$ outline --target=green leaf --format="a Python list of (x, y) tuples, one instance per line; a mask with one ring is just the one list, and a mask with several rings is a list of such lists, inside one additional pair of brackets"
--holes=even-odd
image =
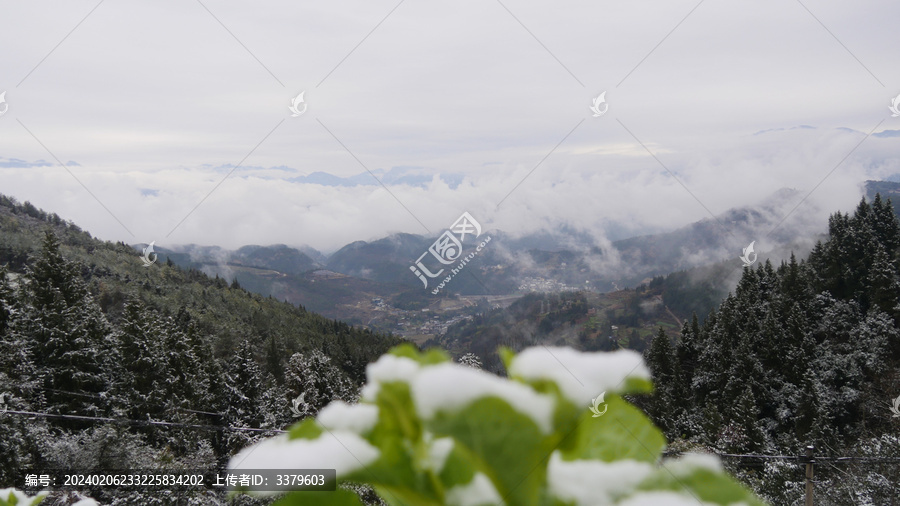
[[(697, 467), (687, 472), (674, 468), (680, 464), (672, 460), (668, 460), (648, 478), (638, 485), (638, 490), (650, 491), (668, 490), (686, 493), (705, 503), (710, 503), (724, 506), (735, 503), (742, 503), (753, 506), (765, 506), (764, 502), (760, 500), (750, 491), (741, 484), (723, 472), (719, 472), (708, 468)], [(670, 470), (667, 465), (673, 467)]]
[(507, 371), (509, 371), (512, 361), (515, 356), (514, 350), (504, 346), (499, 347), (497, 352), (501, 359)]
[(424, 366), (438, 364), (450, 361), (450, 356), (444, 351), (437, 348), (432, 348), (425, 352), (419, 352), (416, 347), (409, 343), (405, 343), (391, 349), (389, 353), (396, 356), (409, 358)]
[[(467, 451), (474, 470), (484, 473), (493, 483), (499, 493), (508, 504), (525, 505), (537, 504), (546, 476), (546, 459), (552, 450), (552, 439), (545, 436), (531, 418), (515, 410), (505, 401), (496, 397), (485, 397), (454, 413), (440, 412), (425, 426), (437, 436), (450, 436)], [(447, 465), (461, 465), (449, 461)], [(452, 471), (445, 471), (446, 476)]]
[[(552, 495), (547, 485), (547, 464), (552, 451), (558, 450), (563, 460), (618, 462), (632, 460), (655, 466), (666, 443), (663, 435), (641, 411), (620, 396), (625, 393), (647, 392), (653, 388), (649, 381), (637, 378), (626, 379), (621, 390), (605, 392), (604, 414), (596, 418), (586, 405), (576, 405), (561, 393), (559, 385), (552, 379), (525, 380), (512, 377), (518, 386), (553, 399), (552, 432), (546, 434), (529, 414), (518, 410), (501, 397), (485, 395), (460, 408), (440, 410), (425, 421), (420, 418), (412, 396), (413, 386), (403, 380), (379, 383), (374, 401), (378, 408), (379, 419), (364, 438), (379, 450), (378, 459), (340, 479), (344, 481), (369, 484), (385, 501), (394, 506), (440, 506), (447, 503), (449, 491), (456, 487), (467, 487), (476, 476), (486, 477), (506, 504), (528, 506), (574, 506)], [(696, 456), (693, 461), (669, 463), (669, 467), (656, 468), (636, 487), (615, 493), (623, 499), (645, 491), (670, 491), (713, 504), (745, 503), (749, 505), (763, 505), (759, 499), (716, 466)], [(361, 504), (354, 493), (347, 491), (333, 492), (293, 492), (276, 504), (282, 505), (309, 504), (340, 505)], [(420, 353), (410, 345), (394, 348), (391, 353), (414, 360), (423, 367), (448, 361), (444, 352)], [(311, 439), (322, 436), (323, 428), (310, 418), (290, 428), (290, 437)], [(516, 356), (509, 349), (500, 349), (500, 355), (507, 365)], [(527, 409), (551, 409), (551, 404), (540, 405), (529, 404)], [(452, 374), (443, 378), (448, 389), (454, 388)], [(578, 463), (570, 472), (584, 473), (585, 466)], [(431, 389), (429, 395), (436, 395), (439, 402), (443, 389)], [(448, 449), (446, 438), (454, 443)]]
[(607, 462), (625, 459), (656, 463), (666, 443), (664, 436), (641, 411), (617, 395), (608, 395), (606, 399), (607, 409), (606, 413), (599, 417), (594, 417), (591, 411), (586, 409), (579, 418), (576, 426), (559, 446), (564, 460), (587, 459), (595, 459)]
[(615, 392), (619, 394), (651, 393), (654, 389), (652, 382), (646, 379), (630, 376), (625, 379), (623, 388)]
[(417, 462), (419, 454), (424, 454), (425, 448), (422, 423), (415, 412), (408, 384), (399, 381), (380, 384), (375, 403), (379, 406), (379, 420), (366, 439), (380, 450), (380, 455), (377, 460), (343, 478), (347, 480), (367, 483), (376, 487), (397, 500), (411, 504), (426, 504), (437, 500), (441, 494), (433, 476), (428, 476)]
[(440, 470), (439, 478), (445, 488), (451, 488), (455, 486), (470, 483), (475, 474), (479, 459), (464, 447), (456, 443), (444, 462), (444, 467)]
[(530, 380), (526, 380), (518, 378), (511, 378), (520, 383), (526, 384), (539, 393), (553, 397), (555, 401), (553, 417), (553, 426), (555, 431), (560, 434), (567, 434), (571, 432), (580, 416), (584, 410), (584, 406), (576, 406), (566, 397), (561, 392), (559, 387), (555, 382), (546, 379)]
[(324, 432), (321, 426), (316, 421), (314, 418), (307, 418), (290, 427), (288, 431), (289, 439), (316, 439)]
[(425, 473), (418, 471), (415, 467), (412, 445), (401, 438), (395, 436), (382, 438), (380, 447), (381, 453), (378, 459), (362, 468), (355, 471), (342, 478), (344, 480), (372, 485), (377, 489), (388, 491), (381, 497), (388, 498), (392, 497), (405, 503), (414, 504), (435, 504), (440, 492), (435, 490), (434, 485)]
[[(34, 506), (39, 504), (46, 498), (49, 493), (48, 491), (42, 491), (33, 497), (11, 488), (1, 489), (0, 492), (6, 496), (0, 495), (0, 506)], [(19, 499), (16, 494), (17, 492), (25, 497), (24, 502), (20, 503)]]
[(416, 413), (412, 399), (409, 385), (404, 382), (399, 381), (395, 382), (381, 383), (375, 401), (379, 408), (379, 419), (368, 440), (381, 448), (380, 438), (387, 435), (391, 437), (400, 436), (410, 441), (419, 441), (422, 436), (422, 424)]

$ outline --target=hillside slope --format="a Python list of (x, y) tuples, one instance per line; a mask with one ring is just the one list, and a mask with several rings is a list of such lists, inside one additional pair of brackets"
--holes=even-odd
[[(365, 366), (402, 340), (328, 319), (291, 304), (264, 297), (195, 270), (184, 270), (164, 261), (146, 266), (132, 248), (124, 244), (98, 241), (72, 223), (0, 195), (0, 425), (0, 486), (21, 485), (22, 469), (33, 467), (84, 471), (138, 469), (216, 469), (238, 450), (267, 431), (284, 429), (298, 417), (314, 414), (333, 399), (354, 400), (365, 373)], [(128, 497), (129, 504), (150, 504), (151, 498), (141, 493), (89, 488), (89, 495), (105, 503)], [(224, 499), (196, 490), (183, 492), (195, 503), (217, 503)], [(152, 490), (152, 499), (171, 504), (189, 500), (168, 489), (162, 497)]]

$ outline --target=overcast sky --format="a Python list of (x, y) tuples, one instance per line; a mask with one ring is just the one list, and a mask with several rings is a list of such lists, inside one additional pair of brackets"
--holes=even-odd
[[(900, 93), (900, 67), (897, 63), (900, 4), (894, 0), (847, 2), (813, 0), (585, 2), (540, 2), (516, 0), (293, 2), (74, 0), (65, 2), (3, 2), (0, 41), (0, 93), (6, 92), (0, 120), (0, 192), (55, 212), (104, 239), (169, 246), (190, 243), (235, 247), (245, 244), (306, 244), (327, 252), (354, 240), (369, 240), (394, 232), (437, 234), (467, 210), (486, 227), (520, 233), (566, 226), (602, 235), (611, 222), (642, 231), (677, 227), (739, 205), (752, 205), (782, 187), (796, 188), (825, 213), (855, 205), (861, 181), (900, 174), (900, 121), (887, 109)], [(316, 171), (344, 178), (366, 175), (341, 185), (316, 183)], [(605, 91), (607, 114), (594, 118), (591, 101)], [(305, 113), (292, 118), (289, 105), (303, 91)]]

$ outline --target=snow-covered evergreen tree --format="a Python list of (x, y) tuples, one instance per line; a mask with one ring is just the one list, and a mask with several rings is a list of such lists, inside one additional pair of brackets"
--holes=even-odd
[(462, 355), (459, 359), (459, 363), (466, 366), (478, 369), (482, 369), (482, 362), (476, 354), (470, 352)]
[(162, 348), (165, 341), (164, 333), (167, 329), (161, 321), (153, 316), (139, 300), (133, 298), (126, 301), (118, 332), (120, 367), (114, 383), (114, 392), (118, 402), (122, 404), (121, 411), (126, 418), (142, 420), (150, 418), (155, 419), (162, 417), (168, 395), (167, 388), (167, 370), (164, 352)]
[(262, 407), (261, 403), (263, 386), (261, 372), (254, 356), (253, 348), (249, 341), (243, 340), (232, 358), (228, 363), (224, 372), (224, 383), (227, 421), (233, 426), (259, 428), (263, 420)]
[(306, 353), (297, 353), (291, 356), (286, 372), (286, 384), (292, 395), (298, 397), (303, 393), (303, 401), (298, 407), (302, 416), (313, 416), (332, 400), (338, 399), (354, 403), (358, 397), (358, 389), (340, 369), (331, 363), (331, 359), (319, 350), (313, 350)]
[(116, 362), (109, 356), (116, 348), (111, 327), (90, 294), (74, 263), (69, 262), (62, 257), (59, 239), (49, 231), (45, 236), (41, 251), (29, 269), (23, 289), (25, 305), (21, 322), (21, 331), (29, 339), (29, 358), (37, 367), (36, 373), (45, 401), (44, 409), (52, 413), (86, 415), (90, 416), (106, 414), (110, 404), (106, 400), (113, 374), (107, 369)]
[(646, 359), (652, 375), (655, 387), (653, 395), (649, 403), (649, 409), (666, 433), (671, 434), (675, 428), (673, 412), (674, 407), (680, 402), (677, 396), (680, 389), (678, 388), (677, 357), (671, 345), (670, 339), (662, 327), (660, 327), (649, 348)]

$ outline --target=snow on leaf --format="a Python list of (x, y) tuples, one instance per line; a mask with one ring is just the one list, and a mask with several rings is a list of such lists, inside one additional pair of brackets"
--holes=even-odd
[(323, 426), (333, 431), (338, 430), (343, 430), (355, 433), (361, 435), (371, 430), (376, 424), (378, 420), (378, 406), (364, 403), (351, 405), (339, 400), (330, 403), (320, 411), (317, 417), (317, 421)]
[(695, 498), (674, 492), (656, 491), (639, 493), (619, 503), (618, 506), (696, 506), (699, 504), (704, 505), (708, 503), (699, 503)]
[(524, 350), (512, 359), (509, 369), (510, 375), (529, 380), (549, 380), (555, 382), (560, 388), (562, 394), (576, 405), (582, 405), (591, 401), (592, 397), (603, 391), (622, 392), (627, 384), (626, 379), (631, 378), (650, 381), (650, 372), (644, 364), (640, 354), (629, 350), (620, 350), (613, 352), (581, 352), (571, 348), (555, 347), (535, 347)]
[(665, 466), (671, 473), (677, 477), (688, 475), (699, 469), (703, 469), (719, 473), (724, 471), (719, 459), (715, 455), (696, 453), (687, 453), (676, 460), (667, 460)]
[(564, 461), (559, 452), (556, 451), (551, 455), (547, 470), (547, 479), (550, 492), (558, 498), (567, 501), (574, 501), (578, 504), (612, 504), (616, 499), (625, 495), (652, 472), (653, 466), (649, 463), (632, 460), (624, 460), (613, 462), (605, 462), (597, 460), (578, 460)]
[(42, 491), (34, 496), (30, 496), (23, 492), (14, 488), (5, 488), (0, 490), (0, 504), (12, 504), (26, 506), (35, 505), (41, 502), (49, 493), (48, 491)]
[(494, 505), (501, 505), (505, 504), (502, 498), (488, 477), (482, 473), (476, 473), (471, 481), (467, 484), (454, 487), (448, 490), (446, 494), (446, 504), (454, 506), (471, 506)]
[(322, 433), (317, 439), (291, 439), (286, 435), (277, 436), (243, 449), (231, 459), (228, 466), (229, 470), (256, 469), (335, 469), (339, 478), (374, 462), (380, 455), (380, 451), (356, 434), (348, 431), (336, 430)]
[(379, 383), (395, 381), (409, 381), (415, 374), (420, 369), (420, 365), (412, 359), (396, 356), (392, 354), (385, 354), (376, 361), (366, 366), (367, 384), (362, 388), (361, 398), (365, 400), (374, 400), (377, 395), (379, 387)]
[(443, 469), (449, 455), (453, 449), (454, 443), (453, 438), (449, 437), (433, 438), (431, 434), (426, 434), (426, 439), (429, 443), (428, 451), (429, 457), (428, 464), (430, 469), (439, 472)]
[(548, 433), (552, 430), (552, 417), (555, 404), (553, 398), (537, 393), (530, 387), (503, 379), (489, 373), (464, 366), (448, 363), (424, 368), (414, 379), (411, 390), (418, 414), (424, 419), (429, 420), (439, 411), (455, 411), (463, 408), (476, 400), (491, 396), (499, 397), (517, 411), (531, 418), (543, 432)]

